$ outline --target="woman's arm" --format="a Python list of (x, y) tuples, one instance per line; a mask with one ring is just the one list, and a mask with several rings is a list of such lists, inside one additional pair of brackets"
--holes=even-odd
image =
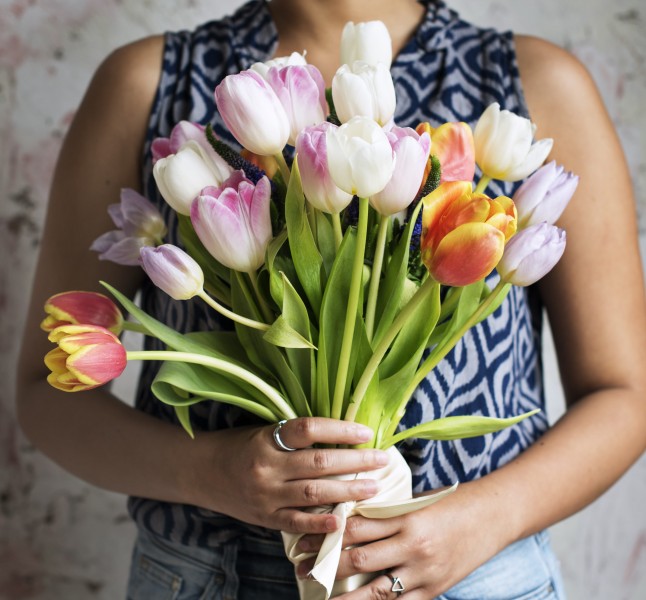
[[(106, 280), (131, 297), (141, 281), (141, 270), (100, 261), (88, 248), (95, 238), (114, 227), (108, 217), (107, 206), (118, 201), (122, 187), (140, 188), (141, 156), (150, 111), (159, 78), (163, 40), (155, 36), (123, 48), (112, 54), (97, 71), (64, 143), (56, 169), (19, 366), (17, 397), (18, 422), (33, 443), (62, 467), (90, 483), (118, 492), (173, 502), (195, 504), (257, 524), (298, 532), (323, 532), (336, 528), (336, 518), (324, 515), (309, 515), (292, 507), (371, 497), (377, 491), (374, 482), (318, 482), (320, 476), (370, 470), (383, 464), (384, 453), (376, 451), (334, 450), (308, 450), (288, 454), (278, 450), (271, 439), (272, 426), (198, 434), (193, 442), (179, 425), (163, 422), (123, 404), (101, 388), (85, 392), (63, 393), (47, 385), (43, 355), (53, 347), (39, 328), (45, 300), (54, 293), (70, 290), (100, 290), (98, 280)], [(291, 446), (305, 447), (316, 442), (357, 444), (367, 440), (359, 426), (318, 419), (302, 419), (283, 428), (283, 437)]]
[[(629, 174), (617, 137), (596, 89), (585, 69), (571, 55), (542, 40), (517, 37), (519, 66), (532, 120), (538, 124), (537, 138), (554, 137), (553, 159), (580, 176), (579, 188), (559, 224), (567, 230), (568, 241), (565, 255), (555, 269), (539, 283), (552, 326), (568, 405), (567, 414), (534, 445), (510, 463), (479, 480), (461, 485), (456, 493), (433, 506), (401, 518), (382, 521), (351, 518), (343, 545), (380, 541), (344, 552), (338, 575), (341, 579), (358, 572), (394, 571), (407, 585), (406, 597), (412, 600), (436, 597), (509, 544), (568, 517), (598, 497), (622, 475), (646, 448), (646, 370), (642, 364), (646, 353), (646, 302), (638, 245), (634, 203)], [(380, 576), (371, 584), (339, 598), (350, 600), (393, 597), (388, 579)], [(304, 538), (316, 548), (317, 538)]]

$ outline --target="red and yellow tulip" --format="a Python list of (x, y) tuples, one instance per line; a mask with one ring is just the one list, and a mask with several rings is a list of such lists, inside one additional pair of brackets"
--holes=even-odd
[[(431, 136), (432, 147), (431, 154), (439, 159), (441, 166), (441, 182), (452, 181), (472, 181), (475, 173), (475, 150), (473, 134), (469, 125), (463, 122), (453, 122), (445, 123), (436, 128), (432, 128), (428, 122), (418, 124), (416, 130), (420, 135), (425, 132)], [(429, 160), (424, 178), (425, 182), (431, 168)]]
[(123, 372), (127, 363), (126, 351), (116, 335), (103, 327), (90, 325), (62, 325), (49, 333), (49, 340), (59, 345), (45, 356), (45, 364), (52, 371), (47, 379), (51, 386), (63, 391), (72, 392), (87, 390), (103, 385), (116, 378)]
[(48, 316), (41, 322), (41, 329), (49, 332), (63, 325), (93, 325), (106, 328), (116, 335), (120, 334), (123, 328), (123, 318), (122, 314), (113, 301), (99, 293), (83, 291), (70, 291), (57, 294), (49, 298), (45, 304), (44, 309)]
[(516, 231), (517, 221), (516, 210), (512, 200), (504, 196), (492, 199), (482, 194), (473, 194), (471, 182), (461, 181), (444, 183), (423, 199), (421, 247), (422, 259), (432, 277), (442, 284), (453, 286), (465, 286), (480, 280), (490, 273), (502, 257), (505, 243)]

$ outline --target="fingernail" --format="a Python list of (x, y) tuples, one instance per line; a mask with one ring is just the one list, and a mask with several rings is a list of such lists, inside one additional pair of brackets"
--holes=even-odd
[(298, 542), (297, 547), (300, 552), (310, 552), (312, 548), (310, 542), (304, 539), (302, 539)]
[(389, 463), (389, 457), (388, 453), (383, 451), (378, 450), (374, 452), (375, 460), (375, 464), (384, 466)]
[(355, 433), (358, 439), (362, 441), (368, 441), (372, 439), (375, 433), (368, 427), (363, 425), (357, 424)]
[(331, 515), (326, 519), (325, 526), (326, 530), (331, 531), (336, 531), (338, 527), (337, 521), (336, 517)]
[(370, 495), (374, 495), (378, 493), (379, 489), (378, 483), (373, 480), (364, 480), (363, 485), (363, 489), (365, 494)]

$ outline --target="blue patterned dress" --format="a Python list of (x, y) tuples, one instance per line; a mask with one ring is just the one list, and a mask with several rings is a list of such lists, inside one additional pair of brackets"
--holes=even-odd
[[(411, 127), (424, 120), (436, 125), (449, 121), (464, 121), (473, 126), (485, 108), (493, 102), (527, 117), (527, 111), (519, 79), (512, 34), (474, 27), (440, 2), (426, 2), (427, 12), (416, 33), (391, 64), (397, 95), (396, 124)], [(508, 416), (544, 406), (541, 371), (541, 306), (535, 290), (515, 287), (501, 307), (487, 320), (473, 329), (419, 387), (402, 423), (406, 427), (443, 416), (469, 414)], [(150, 120), (144, 158), (143, 184), (148, 196), (158, 202), (171, 226), (170, 242), (176, 242), (175, 217), (159, 196), (151, 173), (150, 142), (157, 136), (168, 136), (174, 124), (183, 119), (212, 124), (218, 136), (235, 144), (216, 111), (212, 90), (227, 75), (247, 68), (253, 63), (271, 58), (277, 43), (277, 32), (264, 0), (251, 0), (230, 17), (204, 24), (195, 30), (166, 34), (163, 69)], [(411, 440), (400, 447), (413, 471), (416, 493), (453, 483), (476, 479), (507, 463), (534, 442), (547, 428), (544, 412), (516, 426), (495, 434), (469, 440), (438, 443)], [(130, 498), (129, 509), (139, 528), (175, 543), (204, 548), (214, 547), (247, 532), (271, 538), (276, 533), (248, 526), (230, 518), (191, 506), (175, 505), (142, 498)], [(142, 302), (145, 310), (182, 331), (219, 327), (217, 319), (197, 303), (174, 301), (149, 283), (143, 291)], [(195, 406), (191, 419), (197, 429), (210, 430), (251, 422), (250, 417), (240, 411), (211, 401)], [(174, 421), (173, 410), (156, 400), (149, 391), (157, 366), (145, 361), (136, 407), (161, 419)], [(493, 191), (510, 195), (513, 190), (508, 184)], [(156, 348), (155, 340), (148, 340), (147, 347)]]

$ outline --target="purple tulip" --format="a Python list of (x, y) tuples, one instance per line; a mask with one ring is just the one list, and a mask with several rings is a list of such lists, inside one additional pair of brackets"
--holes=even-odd
[(315, 208), (330, 214), (336, 214), (346, 208), (352, 199), (352, 195), (338, 188), (331, 177), (328, 169), (326, 131), (335, 127), (330, 123), (325, 122), (316, 126), (307, 128), (301, 132), (296, 141), (296, 153), (305, 197)]
[(140, 248), (147, 246), (155, 246), (160, 244), (167, 231), (164, 221), (159, 211), (148, 199), (131, 189), (122, 189), (121, 194), (121, 202), (108, 206), (108, 212), (117, 229), (106, 233), (98, 237), (92, 244), (90, 249), (99, 253), (99, 260), (108, 260), (122, 265), (135, 266), (140, 265)]
[(141, 260), (143, 268), (154, 284), (176, 300), (186, 300), (191, 298), (203, 291), (204, 277), (202, 270), (195, 260), (178, 247), (170, 244), (165, 244), (156, 248), (148, 247), (141, 248)]
[(266, 249), (272, 237), (272, 231), (270, 215), (270, 182), (266, 176), (261, 178), (256, 185), (246, 178), (243, 171), (235, 171), (231, 177), (218, 188), (213, 187), (204, 189), (201, 194), (193, 203), (191, 209), (191, 220), (198, 236), (210, 254), (225, 266), (240, 272), (255, 272), (264, 262)]
[(538, 223), (545, 222), (553, 225), (558, 219), (569, 202), (577, 187), (579, 178), (571, 172), (565, 172), (563, 167), (552, 161), (539, 169), (520, 186), (513, 197), (518, 213), (519, 227), (524, 228)]
[(539, 223), (520, 231), (506, 244), (502, 258), (496, 267), (503, 281), (520, 286), (527, 286), (536, 282), (551, 270), (556, 264), (564, 253), (566, 242), (566, 234), (564, 230), (546, 223)]
[(290, 134), (288, 143), (294, 146), (298, 134), (307, 127), (317, 125), (325, 121), (327, 110), (327, 105), (325, 97), (325, 86), (323, 78), (319, 70), (312, 65), (298, 66), (294, 65), (280, 68), (274, 67), (269, 69), (266, 79), (280, 101), (290, 122)]
[(430, 136), (425, 132), (420, 136), (413, 129), (394, 126), (391, 130), (386, 133), (395, 157), (395, 165), (393, 174), (389, 182), (383, 190), (370, 197), (370, 204), (382, 215), (389, 216), (406, 209), (415, 198), (421, 186), (431, 146)]
[(215, 89), (215, 100), (218, 110), (230, 132), (243, 147), (260, 156), (273, 156), (281, 152), (289, 139), (290, 125), (288, 117), (280, 101), (271, 87), (259, 74), (250, 70), (246, 70), (226, 77)]

